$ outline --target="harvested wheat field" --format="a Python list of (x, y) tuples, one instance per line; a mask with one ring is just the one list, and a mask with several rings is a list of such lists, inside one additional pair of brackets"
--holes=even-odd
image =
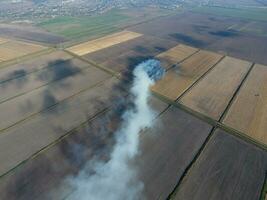
[(157, 84), (152, 87), (152, 91), (164, 96), (172, 100), (176, 100), (185, 91), (206, 72), (216, 64), (222, 57), (222, 55), (206, 51), (201, 50), (174, 68), (173, 68), (167, 72), (164, 78), (160, 80)]
[(168, 69), (174, 65), (182, 61), (190, 56), (196, 52), (197, 52), (197, 49), (192, 47), (180, 44), (174, 47), (169, 50), (162, 53), (155, 57), (160, 60), (162, 66), (166, 69)]
[(190, 108), (203, 114), (211, 117), (214, 119), (218, 120), (224, 111), (232, 97), (244, 78), (252, 64), (246, 61), (241, 60), (230, 57), (226, 57), (209, 73), (187, 93), (181, 98), (180, 102)]
[(86, 42), (69, 48), (67, 50), (80, 56), (97, 51), (123, 42), (125, 42), (141, 36), (142, 34), (137, 33), (128, 31), (124, 31), (110, 35), (91, 41)]
[(227, 125), (244, 133), (258, 141), (262, 143), (267, 144), (267, 132), (266, 134), (267, 126), (267, 91), (267, 66), (256, 64), (252, 70), (233, 103), (228, 112), (223, 122)]
[(0, 45), (0, 60), (6, 61), (9, 60), (23, 56), (40, 51), (45, 49), (46, 47), (39, 45), (28, 43), (17, 41), (9, 41)]

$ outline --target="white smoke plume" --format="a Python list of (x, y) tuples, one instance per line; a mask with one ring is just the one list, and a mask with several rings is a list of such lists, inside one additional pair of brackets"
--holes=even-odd
[(122, 117), (123, 121), (120, 127), (116, 133), (116, 142), (112, 152), (111, 153), (109, 161), (106, 162), (102, 161), (89, 161), (87, 167), (91, 167), (91, 173), (84, 169), (75, 177), (68, 179), (70, 184), (74, 187), (74, 192), (66, 200), (135, 200), (143, 199), (142, 195), (143, 183), (137, 179), (136, 172), (134, 168), (129, 165), (129, 161), (133, 159), (138, 153), (139, 139), (139, 135), (144, 129), (152, 126), (152, 122), (155, 117), (155, 113), (148, 104), (148, 100), (150, 95), (149, 88), (154, 82), (156, 80), (162, 77), (164, 70), (160, 67), (160, 63), (156, 60), (150, 59), (138, 65), (133, 72), (134, 77), (133, 84), (130, 91), (134, 96), (134, 107), (126, 110)]

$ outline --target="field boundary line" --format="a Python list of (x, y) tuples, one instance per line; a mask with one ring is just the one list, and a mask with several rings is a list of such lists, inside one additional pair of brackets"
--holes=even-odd
[[(114, 26), (119, 29), (106, 34), (105, 33), (100, 35), (100, 37), (96, 36), (89, 37), (91, 36), (86, 36), (80, 40), (75, 39), (61, 43), (56, 45), (57, 48), (60, 48), (62, 45), (64, 49), (81, 44), (85, 42), (91, 41), (97, 39), (101, 39), (99, 38), (107, 36), (110, 34), (119, 33), (117, 32), (126, 31), (132, 31), (127, 29), (133, 27), (134, 27), (138, 25), (147, 23), (158, 19), (175, 15), (180, 14), (181, 11), (175, 12), (164, 15), (157, 16), (150, 19), (148, 19), (144, 21), (139, 22), (128, 25), (122, 26), (118, 25)], [(140, 32), (135, 32), (138, 33)], [(184, 12), (183, 10), (182, 12)], [(133, 30), (132, 32), (134, 32)], [(142, 34), (141, 32), (140, 34)]]
[(265, 151), (267, 151), (267, 145), (243, 133), (220, 122), (215, 120), (208, 116), (194, 110), (176, 101), (177, 102), (175, 102), (160, 94), (155, 92), (156, 91), (152, 91), (152, 94), (164, 102), (165, 102), (174, 106), (199, 119), (217, 128), (219, 128), (230, 134), (239, 138), (248, 143), (253, 144), (257, 147), (264, 150)]
[(0, 175), (0, 179), (16, 170), (20, 167), (27, 163), (29, 161), (34, 159), (39, 155), (44, 152), (45, 152), (56, 145), (57, 144), (62, 141), (69, 136), (75, 133), (75, 131), (79, 129), (80, 128), (84, 127), (87, 123), (92, 121), (98, 117), (105, 113), (110, 109), (109, 106), (106, 108), (105, 108), (83, 122), (79, 125), (66, 132), (65, 134), (59, 137), (55, 140), (44, 147), (42, 148), (38, 151), (34, 153), (30, 156), (24, 160), (20, 162), (15, 166), (6, 172)]
[[(36, 73), (45, 69), (49, 67), (48, 65), (46, 66), (42, 65), (41, 64), (39, 69), (35, 69), (32, 71), (24, 73), (26, 74), (16, 76), (12, 78), (4, 80), (5, 81), (0, 81), (0, 85), (5, 84), (7, 82), (15, 80), (25, 76), (27, 76), (31, 74)], [(63, 61), (68, 61), (73, 59), (71, 58), (67, 59)]]
[(60, 101), (59, 101), (52, 105), (44, 109), (38, 111), (34, 113), (33, 113), (27, 117), (18, 121), (11, 125), (7, 127), (0, 130), (0, 134), (6, 134), (6, 130), (7, 131), (11, 128), (12, 128), (17, 125), (25, 122), (31, 119), (35, 116), (41, 113), (46, 112), (51, 109), (63, 102), (68, 101), (77, 96), (85, 92), (97, 87), (98, 86), (102, 85), (105, 81), (109, 80), (113, 77), (112, 76), (108, 78), (96, 83), (93, 85), (89, 87), (83, 89)]
[(190, 92), (191, 89), (195, 86), (202, 80), (204, 79), (206, 75), (210, 73), (226, 56), (225, 55), (221, 55), (223, 56), (213, 65), (204, 73), (200, 76), (188, 87), (183, 91), (181, 95), (179, 95), (177, 99), (175, 101), (177, 102), (189, 92)]
[[(102, 33), (98, 35), (92, 36), (85, 36), (81, 38), (71, 38), (67, 41), (56, 45), (56, 48), (62, 48), (64, 50), (74, 46), (78, 45), (95, 40), (100, 39), (106, 36), (117, 33), (124, 31), (124, 29), (123, 28), (115, 27), (118, 29), (107, 33)], [(85, 30), (84, 32), (86, 32)]]
[(139, 25), (147, 23), (158, 19), (167, 17), (175, 15), (181, 14), (185, 11), (184, 10), (180, 11), (182, 10), (179, 11), (179, 9), (177, 13), (177, 10), (175, 10), (176, 12), (167, 14), (165, 15), (157, 16), (153, 18), (143, 21), (130, 25), (124, 26), (121, 28), (126, 29), (138, 26)]
[[(1, 37), (3, 36), (0, 37), (6, 39), (10, 41), (15, 41), (22, 42), (30, 44), (38, 45), (50, 48), (54, 48), (56, 45), (57, 44), (51, 43), (42, 42), (34, 40), (33, 40), (22, 38), (11, 36), (12, 37), (8, 36)], [(54, 36), (58, 36), (60, 35), (55, 35), (54, 33)]]
[(255, 63), (251, 63), (249, 70), (248, 70), (243, 79), (236, 90), (232, 97), (227, 105), (227, 106), (224, 111), (221, 115), (219, 119), (220, 122), (222, 122), (225, 118), (227, 114), (234, 102), (241, 90), (248, 78), (255, 65)]
[(40, 56), (48, 54), (53, 52), (57, 50), (54, 48), (50, 48), (48, 47), (44, 49), (40, 51), (39, 51), (29, 54), (22, 56), (9, 60), (1, 62), (0, 63), (0, 71), (1, 73), (1, 69), (8, 67), (11, 65), (18, 64), (24, 61), (27, 61), (34, 58), (40, 57)]
[(94, 67), (106, 72), (113, 76), (118, 77), (116, 78), (120, 78), (119, 73), (107, 68), (96, 63), (88, 59), (83, 57), (84, 56), (80, 56), (65, 49), (63, 51), (85, 62), (86, 62), (91, 65), (94, 66)]
[[(60, 81), (70, 77), (76, 77), (74, 76), (69, 76), (67, 77), (59, 78), (46, 83), (47, 84), (42, 85), (32, 89), (29, 91), (24, 92), (11, 97), (3, 100), (1, 102), (0, 100), (0, 104), (4, 103), (20, 96), (22, 96), (33, 92), (43, 87), (45, 87), (49, 85)], [(89, 65), (88, 66), (88, 62), (87, 64), (83, 69), (82, 67), (81, 71), (85, 71), (91, 67), (93, 66)], [(39, 70), (35, 72), (41, 71)], [(0, 85), (2, 84), (0, 81)], [(12, 79), (15, 80), (17, 79)], [(71, 60), (70, 58), (69, 60)], [(30, 72), (29, 74), (31, 74)], [(22, 75), (21, 77), (23, 77)]]
[[(175, 63), (171, 65), (168, 65), (171, 67), (169, 67), (167, 71), (166, 69), (166, 72), (176, 67), (180, 64), (187, 60), (188, 59), (189, 59), (193, 56), (199, 52), (200, 52), (200, 49), (196, 49), (198, 50), (196, 51), (192, 54), (183, 59), (182, 60)], [(155, 56), (155, 59), (157, 59), (157, 56)], [(162, 53), (164, 53), (163, 51)]]
[(203, 154), (206, 149), (211, 138), (213, 137), (214, 133), (217, 129), (216, 127), (212, 127), (207, 137), (204, 141), (200, 148), (197, 152), (193, 158), (187, 166), (183, 171), (181, 176), (174, 188), (172, 192), (168, 195), (167, 200), (172, 200), (175, 196), (179, 190), (181, 185), (187, 180), (188, 176), (191, 172), (200, 156)]

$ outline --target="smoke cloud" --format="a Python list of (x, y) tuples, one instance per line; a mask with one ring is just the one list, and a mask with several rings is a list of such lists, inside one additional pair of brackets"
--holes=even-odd
[(148, 100), (150, 95), (149, 88), (154, 82), (162, 77), (165, 71), (160, 66), (159, 61), (151, 59), (137, 65), (133, 72), (134, 77), (133, 84), (130, 90), (131, 93), (134, 97), (134, 106), (125, 111), (122, 117), (123, 120), (120, 127), (115, 134), (115, 145), (110, 155), (110, 159), (107, 161), (93, 159), (89, 161), (84, 169), (75, 177), (68, 178), (68, 181), (74, 189), (74, 192), (66, 199), (69, 200), (132, 200), (136, 200), (143, 199), (142, 192), (144, 186), (142, 182), (138, 180), (136, 170), (128, 163), (138, 154), (139, 140), (139, 135), (144, 132), (143, 130), (152, 126), (155, 113), (148, 104)]

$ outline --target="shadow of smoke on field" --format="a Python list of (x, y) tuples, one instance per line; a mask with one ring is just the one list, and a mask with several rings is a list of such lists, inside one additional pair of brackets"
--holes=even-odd
[[(48, 63), (45, 67), (33, 77), (39, 81), (43, 82), (44, 86), (40, 88), (40, 94), (38, 94), (42, 97), (41, 101), (39, 101), (34, 104), (33, 103), (29, 104), (29, 101), (34, 101), (32, 99), (26, 100), (22, 102), (20, 102), (21, 111), (27, 111), (27, 110), (24, 109), (28, 109), (28, 112), (35, 106), (39, 107), (41, 108), (37, 110), (44, 110), (58, 103), (59, 101), (57, 98), (57, 93), (62, 91), (62, 92), (71, 86), (71, 82), (69, 81), (65, 81), (66, 78), (77, 75), (77, 74), (81, 74), (83, 73), (81, 69), (77, 66), (70, 60), (65, 60), (59, 59)], [(52, 109), (50, 113), (56, 114), (59, 110), (58, 106), (54, 109)], [(61, 110), (62, 108), (62, 104), (60, 108)], [(47, 114), (49, 112), (43, 112)]]
[(209, 32), (209, 34), (221, 37), (238, 37), (240, 34), (238, 32), (230, 31), (218, 31), (214, 32)]
[[(33, 74), (28, 74), (27, 70), (21, 69), (15, 70), (11, 72), (5, 77), (0, 79), (0, 85), (3, 89), (4, 88), (12, 84), (15, 84), (18, 88), (22, 88), (27, 81), (30, 81), (28, 76), (32, 76), (38, 80), (44, 82), (44, 84), (49, 82), (58, 80), (66, 78), (70, 76), (73, 76), (79, 73), (82, 73), (80, 69), (76, 66), (75, 66), (71, 60), (67, 60), (57, 59), (59, 60), (52, 61), (47, 64), (42, 70)], [(36, 77), (33, 76), (36, 75)]]
[[(63, 187), (67, 190), (65, 187), (65, 178), (71, 176), (77, 175), (81, 169), (85, 167), (88, 161), (92, 159), (109, 160), (110, 152), (113, 147), (115, 140), (114, 134), (120, 125), (124, 111), (133, 105), (132, 102), (132, 97), (129, 96), (125, 89), (129, 87), (130, 82), (125, 82), (122, 80), (113, 87), (111, 96), (106, 101), (94, 100), (94, 106), (103, 110), (104, 110), (111, 105), (111, 108), (91, 121), (88, 121), (84, 126), (72, 131), (70, 135), (46, 151), (43, 152), (33, 159), (27, 162), (11, 174), (9, 174), (4, 178), (6, 179), (5, 184), (0, 184), (0, 193), (6, 199), (11, 200), (58, 199), (54, 197), (58, 195), (63, 195), (59, 188)], [(55, 103), (56, 100), (48, 94), (47, 102)], [(87, 119), (92, 118), (92, 113), (84, 113), (88, 115)], [(56, 127), (59, 129), (66, 130), (62, 127)], [(69, 193), (69, 190), (64, 192)]]
[(0, 79), (0, 84), (1, 88), (5, 88), (11, 84), (15, 84), (18, 88), (24, 87), (22, 86), (28, 81), (28, 77), (26, 76), (27, 72), (26, 70), (21, 69), (19, 70), (14, 70), (14, 71), (9, 73), (6, 77), (1, 80)]
[[(70, 60), (61, 60), (61, 59), (49, 63), (47, 69), (38, 75), (38, 79), (47, 82), (51, 82), (55, 81), (55, 82), (47, 85), (45, 90), (42, 93), (42, 103), (41, 110), (44, 110), (50, 107), (59, 103), (59, 100), (57, 99), (56, 95), (59, 91), (68, 89), (71, 85), (71, 81), (65, 81), (66, 78), (77, 75), (77, 74), (81, 74), (83, 73), (81, 69), (77, 66)], [(54, 108), (50, 110), (48, 111), (50, 112), (43, 112), (46, 114), (56, 114), (61, 110), (67, 107), (66, 102), (61, 102), (60, 101), (60, 105), (58, 105)]]
[[(44, 191), (47, 186), (47, 184), (53, 180), (53, 176), (46, 176), (46, 174), (52, 174), (50, 173), (54, 170), (53, 169), (52, 165), (46, 163), (52, 163), (44, 155), (41, 160), (37, 159), (36, 163), (31, 165), (28, 165), (23, 168), (23, 170), (17, 170), (8, 175), (13, 177), (7, 182), (2, 182), (0, 186), (1, 195), (1, 199), (5, 200), (30, 200), (39, 199), (40, 193), (42, 191)], [(2, 179), (7, 179), (7, 177), (3, 177)]]
[(38, 76), (38, 79), (45, 82), (52, 81), (60, 80), (68, 77), (73, 76), (79, 73), (81, 73), (81, 69), (80, 69), (76, 66), (75, 66), (71, 60), (65, 60), (59, 59), (48, 63), (46, 70), (42, 71)]
[[(40, 114), (47, 115), (55, 115), (59, 114), (64, 111), (68, 109), (68, 105), (67, 101), (59, 101), (52, 92), (48, 89), (43, 92), (43, 96), (41, 110), (45, 110)], [(52, 107), (53, 106), (55, 107)], [(50, 108), (52, 109), (49, 109)]]
[(188, 45), (193, 46), (198, 48), (202, 48), (206, 46), (206, 43), (205, 42), (194, 38), (188, 35), (183, 34), (179, 33), (172, 33), (174, 34), (169, 34), (169, 36), (176, 40), (178, 42), (182, 42)]

